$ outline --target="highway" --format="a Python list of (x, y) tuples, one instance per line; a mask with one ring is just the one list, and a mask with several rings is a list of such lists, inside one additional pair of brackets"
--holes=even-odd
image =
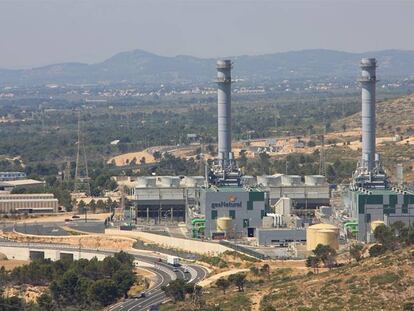
[[(177, 279), (182, 279), (190, 283), (195, 284), (202, 280), (207, 276), (208, 272), (204, 267), (194, 264), (185, 265), (178, 267), (174, 267), (168, 264), (158, 256), (150, 255), (137, 250), (126, 250), (126, 252), (132, 255), (138, 261), (140, 268), (150, 271), (156, 275), (156, 281), (153, 287), (145, 291), (145, 297), (137, 298), (129, 298), (108, 307), (104, 310), (111, 311), (146, 311), (152, 306), (157, 306), (168, 299), (160, 288), (167, 285), (173, 280)], [(20, 247), (34, 249), (52, 249), (64, 251), (74, 251), (78, 252), (79, 248), (70, 245), (37, 243), (20, 243), (12, 241), (8, 241), (0, 240), (0, 246)], [(82, 248), (82, 250), (97, 254), (112, 255), (117, 251), (110, 250)]]

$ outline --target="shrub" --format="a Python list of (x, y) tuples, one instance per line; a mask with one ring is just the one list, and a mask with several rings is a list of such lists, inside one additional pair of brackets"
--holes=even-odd
[(386, 284), (393, 283), (401, 278), (400, 277), (400, 276), (392, 272), (388, 272), (378, 275), (376, 275), (370, 278), (370, 283), (373, 284), (383, 285)]

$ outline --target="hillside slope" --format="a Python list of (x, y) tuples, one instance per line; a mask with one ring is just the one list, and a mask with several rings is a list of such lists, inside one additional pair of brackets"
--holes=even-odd
[[(0, 85), (36, 85), (48, 83), (140, 83), (144, 85), (148, 84), (177, 83), (212, 83), (215, 75), (215, 59), (203, 58), (182, 55), (171, 57), (162, 56), (140, 50), (135, 50), (117, 54), (100, 63), (90, 64), (72, 63), (54, 64), (38, 68), (19, 70), (0, 70)], [(327, 80), (354, 82), (360, 71), (358, 64), (362, 57), (377, 57), (379, 62), (378, 75), (382, 77), (383, 81), (413, 77), (414, 67), (414, 51), (387, 50), (363, 53), (353, 53), (318, 49), (310, 50), (294, 51), (252, 56), (234, 56), (230, 58), (235, 62), (234, 71), (234, 77), (242, 78), (250, 82), (254, 81), (258, 82), (308, 79), (316, 81)]]
[(414, 248), (410, 247), (391, 253), (387, 253), (379, 257), (364, 259), (358, 263), (347, 264), (342, 267), (316, 274), (310, 273), (308, 269), (282, 268), (272, 270), (270, 277), (264, 275), (258, 276), (249, 272), (247, 276), (248, 281), (245, 286), (245, 292), (238, 292), (235, 287), (230, 287), (225, 294), (215, 286), (205, 288), (203, 297), (206, 307), (201, 309), (193, 306), (189, 300), (175, 304), (171, 303), (162, 306), (161, 310), (178, 311), (200, 310), (241, 311), (268, 311), (272, 310), (285, 311), (352, 311), (356, 310), (373, 311), (383, 310), (389, 311), (414, 310), (414, 304), (410, 310), (409, 305), (414, 302)]
[(271, 293), (264, 298), (262, 305), (272, 305), (277, 311), (298, 310), (304, 311), (319, 310), (404, 310), (403, 306), (414, 301), (414, 259), (412, 247), (393, 253), (389, 253), (377, 258), (366, 259), (358, 264), (356, 263), (334, 270), (314, 275), (307, 276), (273, 285)]
[[(408, 135), (414, 135), (414, 93), (400, 98), (378, 102), (376, 111), (377, 123), (377, 132), (378, 136), (388, 136), (397, 134)], [(335, 128), (339, 130), (345, 123), (348, 129), (361, 128), (361, 113), (358, 113), (333, 123)]]

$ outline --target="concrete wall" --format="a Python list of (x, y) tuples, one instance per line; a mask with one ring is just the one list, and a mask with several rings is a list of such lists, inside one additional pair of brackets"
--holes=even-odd
[(25, 260), (30, 260), (30, 252), (34, 251), (38, 252), (43, 250), (45, 259), (49, 259), (53, 261), (59, 260), (61, 257), (61, 253), (68, 254), (73, 254), (73, 259), (76, 260), (80, 259), (80, 258), (89, 260), (95, 257), (99, 260), (102, 260), (107, 256), (103, 254), (96, 254), (89, 251), (85, 251), (81, 250), (81, 252), (77, 251), (49, 249), (34, 248), (26, 247), (20, 247), (0, 246), (0, 252), (6, 255), (8, 259)]
[(69, 236), (47, 236), (33, 235), (25, 234), (17, 232), (7, 232), (0, 230), (0, 235), (8, 239), (25, 243), (38, 243), (61, 244), (67, 244), (89, 248), (98, 248), (120, 250), (131, 248), (135, 241), (133, 239), (123, 238), (118, 238), (106, 236), (103, 234), (97, 234)]
[(135, 231), (126, 231), (115, 229), (106, 229), (104, 234), (110, 235), (127, 237), (145, 241), (146, 242), (156, 244), (168, 248), (174, 248), (190, 252), (201, 254), (219, 254), (231, 249), (217, 243), (208, 242), (204, 242), (196, 240), (185, 239), (173, 237), (164, 236), (145, 232)]

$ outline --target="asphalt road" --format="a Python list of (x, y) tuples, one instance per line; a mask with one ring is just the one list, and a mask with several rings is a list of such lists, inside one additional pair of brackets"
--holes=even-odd
[[(139, 298), (132, 298), (124, 300), (107, 308), (108, 311), (147, 311), (151, 306), (160, 304), (168, 299), (160, 288), (175, 279), (182, 279), (187, 282), (195, 284), (203, 279), (207, 276), (208, 272), (204, 267), (195, 264), (191, 264), (178, 267), (174, 267), (168, 264), (164, 261), (160, 260), (159, 256), (154, 256), (146, 254), (140, 254), (139, 251), (134, 250), (129, 252), (139, 262), (147, 266), (141, 267), (152, 272), (156, 275), (156, 282), (155, 286), (145, 292), (145, 297)], [(30, 243), (30, 249), (49, 249), (78, 251), (79, 249), (75, 247), (67, 245), (51, 244)], [(29, 244), (10, 241), (4, 242), (0, 240), (0, 245), (19, 247), (29, 247)], [(83, 248), (93, 253), (111, 255), (115, 253), (114, 251)]]
[[(166, 285), (174, 279), (181, 279), (194, 284), (202, 280), (207, 276), (208, 272), (205, 268), (194, 264), (177, 267), (174, 267), (162, 261), (158, 261), (158, 257), (137, 255), (133, 254), (138, 261), (143, 261), (154, 264), (154, 268), (145, 268), (156, 273), (157, 277), (157, 281), (155, 286), (149, 290), (145, 292), (145, 297), (139, 298), (130, 298), (112, 306), (106, 310), (111, 311), (147, 311), (151, 306), (160, 304), (168, 299), (160, 288), (165, 285)], [(186, 269), (190, 272), (185, 272)]]
[(72, 228), (76, 230), (88, 232), (93, 233), (105, 233), (105, 226), (103, 221), (92, 220), (88, 220), (86, 223), (82, 220), (77, 220), (75, 219), (70, 222), (57, 222), (53, 223), (49, 222), (22, 223), (12, 224), (4, 226), (3, 229), (10, 232), (14, 230), (21, 233), (28, 234), (38, 235), (59, 236), (66, 236), (71, 235), (61, 227), (67, 226)]

